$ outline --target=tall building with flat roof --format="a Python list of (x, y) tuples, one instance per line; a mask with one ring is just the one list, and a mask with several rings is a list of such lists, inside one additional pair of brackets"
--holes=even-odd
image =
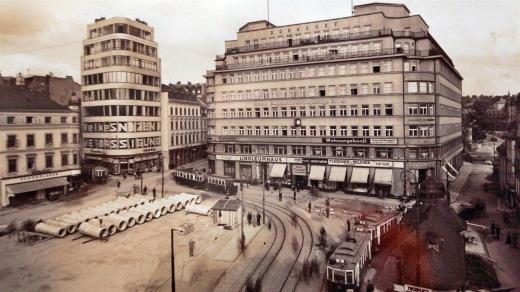
[(404, 183), (401, 174), (404, 170), (411, 170), (421, 182), (429, 173), (440, 179), (453, 178), (462, 164), (461, 101), (462, 78), (449, 57), (430, 34), (428, 26), (420, 15), (411, 15), (405, 5), (397, 4), (375, 3), (355, 6), (353, 16), (342, 18), (279, 26), (264, 20), (247, 23), (239, 29), (236, 40), (225, 41), (226, 53), (216, 56), (216, 67), (206, 73), (208, 108), (209, 168), (217, 174), (249, 180), (261, 181), (261, 173), (266, 173), (266, 179), (304, 186), (318, 186), (324, 189), (341, 189), (348, 192), (400, 196), (410, 190)]
[(120, 17), (114, 17), (109, 19), (98, 19), (87, 27), (87, 39), (83, 41), (83, 55), (81, 59), (82, 95), (83, 158), (87, 164), (97, 164), (106, 166), (114, 174), (129, 172), (131, 173), (137, 170), (150, 171), (156, 169), (159, 165), (158, 161), (161, 150), (161, 107), (160, 99), (161, 85), (160, 81), (161, 67), (158, 51), (158, 45), (154, 40), (154, 29), (139, 19), (134, 20)]

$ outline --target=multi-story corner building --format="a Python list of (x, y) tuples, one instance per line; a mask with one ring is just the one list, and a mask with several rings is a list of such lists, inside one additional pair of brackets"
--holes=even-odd
[(163, 86), (163, 121), (164, 126), (163, 137), (163, 149), (167, 149), (168, 168), (173, 169), (188, 163), (207, 157), (207, 132), (205, 104), (201, 100), (201, 91), (202, 87), (199, 83), (194, 89), (190, 83), (186, 86), (178, 84)]
[(59, 104), (38, 93), (33, 92), (22, 86), (1, 85), (0, 90), (0, 205), (18, 204), (28, 199), (39, 199), (67, 192), (72, 177), (80, 174), (79, 114), (77, 110)]
[[(271, 181), (277, 178), (291, 184), (313, 185), (356, 192), (402, 195), (406, 190), (401, 175), (403, 170), (412, 170), (421, 182), (428, 174), (445, 179), (456, 174), (462, 163), (461, 110), (461, 76), (455, 68), (453, 62), (431, 35), (428, 26), (420, 15), (412, 15), (405, 5), (397, 4), (375, 3), (355, 6), (353, 16), (342, 18), (280, 26), (264, 21), (249, 22), (239, 29), (236, 40), (225, 41), (226, 53), (217, 57), (215, 69), (207, 72), (209, 152), (209, 167), (219, 175), (256, 180), (260, 179), (261, 164), (267, 163)], [(449, 177), (443, 173), (443, 169), (449, 172)]]
[(100, 164), (106, 166), (115, 174), (140, 170), (147, 171), (156, 169), (161, 148), (160, 78), (161, 70), (160, 60), (158, 56), (158, 45), (154, 40), (154, 29), (139, 19), (134, 20), (118, 17), (107, 19), (98, 19), (87, 27), (87, 39), (83, 41), (82, 72), (82, 105), (83, 153), (86, 164)]

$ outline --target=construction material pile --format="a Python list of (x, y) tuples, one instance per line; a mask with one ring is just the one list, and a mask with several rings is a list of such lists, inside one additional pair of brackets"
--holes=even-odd
[(96, 238), (103, 239), (132, 227), (137, 224), (142, 224), (170, 213), (181, 210), (189, 205), (194, 206), (201, 203), (202, 199), (200, 195), (195, 195), (182, 193), (165, 198), (155, 199), (146, 196), (136, 195), (128, 198), (120, 197), (113, 201), (107, 202), (101, 205), (62, 215), (52, 219), (43, 220), (35, 226), (35, 231), (55, 236), (61, 238), (78, 231), (82, 234)]

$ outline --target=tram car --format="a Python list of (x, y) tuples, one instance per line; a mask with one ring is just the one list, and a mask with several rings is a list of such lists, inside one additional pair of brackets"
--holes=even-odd
[(371, 258), (371, 242), (372, 244), (370, 233), (366, 232), (359, 232), (356, 231), (349, 233), (349, 238), (339, 244), (327, 261), (327, 270), (326, 272), (328, 291), (339, 291), (356, 292), (360, 291), (364, 275), (367, 269), (368, 264)]
[(87, 165), (82, 167), (82, 179), (88, 183), (103, 184), (107, 182), (108, 178), (108, 174), (109, 172), (107, 168), (102, 166)]
[(173, 177), (176, 183), (194, 188), (203, 189), (214, 192), (229, 195), (236, 195), (238, 191), (238, 187), (231, 178), (227, 177), (223, 177), (210, 175), (196, 171), (192, 169), (183, 169), (179, 170), (175, 170), (173, 173)]

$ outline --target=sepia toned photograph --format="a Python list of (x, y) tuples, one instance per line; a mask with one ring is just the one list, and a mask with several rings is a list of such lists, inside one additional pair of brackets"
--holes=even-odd
[(401, 292), (520, 291), (520, 37), (520, 0), (261, 0), (0, 0), (0, 291), (5, 292), (203, 292), (207, 291), (238, 292), (285, 291), (306, 292)]

